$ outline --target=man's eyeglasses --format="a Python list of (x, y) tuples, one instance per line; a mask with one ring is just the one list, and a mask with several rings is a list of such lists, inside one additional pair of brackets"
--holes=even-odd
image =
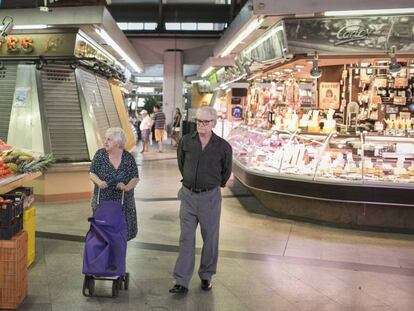
[(208, 124), (211, 122), (215, 120), (207, 120), (195, 119), (195, 120), (198, 124), (202, 124), (204, 126), (210, 125)]

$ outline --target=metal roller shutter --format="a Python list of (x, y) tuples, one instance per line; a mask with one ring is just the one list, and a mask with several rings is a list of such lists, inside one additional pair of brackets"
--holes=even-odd
[(81, 82), (85, 98), (87, 102), (88, 106), (91, 106), (96, 120), (99, 133), (103, 143), (106, 130), (110, 127), (110, 124), (104, 107), (95, 75), (83, 69), (78, 69)]
[(10, 118), (16, 82), (17, 68), (17, 63), (4, 63), (4, 68), (0, 69), (0, 139), (7, 141)]
[(90, 161), (87, 145), (77, 88), (74, 71), (66, 66), (56, 66), (44, 66), (40, 73), (41, 79), (43, 105), (45, 112), (46, 123), (50, 139), (51, 151), (57, 160), (62, 161)]
[(118, 113), (115, 104), (110, 87), (108, 80), (104, 78), (98, 76), (96, 77), (100, 92), (101, 96), (106, 112), (109, 122), (110, 126), (113, 127), (121, 127), (121, 125)]

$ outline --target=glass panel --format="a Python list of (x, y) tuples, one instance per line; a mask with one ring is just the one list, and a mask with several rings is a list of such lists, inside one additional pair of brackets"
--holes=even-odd
[(333, 134), (326, 143), (326, 147), (320, 157), (315, 176), (317, 180), (324, 179), (335, 180), (343, 182), (346, 181), (357, 181), (362, 182), (362, 175), (363, 171), (361, 153), (362, 155), (362, 146), (360, 137), (335, 137)]
[(213, 31), (214, 29), (214, 24), (212, 23), (198, 23), (197, 26), (198, 26), (198, 30), (201, 31)]
[(181, 30), (181, 24), (179, 23), (165, 23), (165, 26), (166, 30)]
[(144, 30), (154, 30), (156, 29), (158, 24), (156, 23), (144, 23)]
[(368, 184), (373, 183), (393, 183), (414, 185), (414, 139), (410, 138), (396, 137), (375, 137), (365, 136), (364, 151), (364, 182)]
[(182, 23), (181, 25), (181, 29), (187, 31), (193, 31), (197, 29), (197, 23)]
[(129, 23), (117, 23), (118, 27), (122, 30), (127, 30), (128, 24)]
[(142, 23), (128, 23), (128, 30), (143, 30), (144, 28), (144, 24)]

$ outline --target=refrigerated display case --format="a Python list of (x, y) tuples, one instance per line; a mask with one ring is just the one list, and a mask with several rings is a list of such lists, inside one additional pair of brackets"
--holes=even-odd
[(414, 225), (402, 218), (414, 215), (414, 138), (402, 137), (371, 136), (366, 133), (362, 133), (352, 136), (342, 136), (335, 133), (323, 134), (303, 134), (299, 131), (291, 132), (276, 130), (268, 130), (242, 125), (231, 131), (228, 139), (233, 147), (233, 170), (236, 178), (251, 189), (263, 204), (283, 215), (314, 221), (319, 221), (354, 227), (362, 227), (387, 230), (414, 231)]

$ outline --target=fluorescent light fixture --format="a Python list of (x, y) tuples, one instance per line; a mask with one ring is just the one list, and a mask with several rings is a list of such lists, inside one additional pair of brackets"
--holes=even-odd
[(192, 79), (191, 84), (200, 83), (204, 82), (204, 80), (200, 80), (202, 79), (198, 80), (193, 80)]
[(214, 69), (215, 68), (211, 66), (207, 68), (201, 75), (201, 77), (205, 77), (211, 73)]
[(142, 72), (143, 70), (131, 59), (115, 41), (107, 34), (105, 30), (97, 28), (96, 31), (106, 43), (112, 47), (136, 72)]
[(18, 30), (23, 30), (40, 29), (44, 29), (48, 28), (48, 25), (42, 24), (39, 24), (35, 25), (14, 25), (13, 29)]
[(278, 26), (272, 28), (272, 29), (267, 32), (255, 42), (250, 46), (246, 49), (246, 53), (248, 53), (260, 45), (271, 37), (275, 35), (277, 32), (282, 31), (283, 31), (283, 26), (279, 25), (276, 25)]
[(214, 29), (214, 24), (212, 23), (198, 23), (197, 26), (199, 31), (213, 31)]
[(165, 27), (167, 31), (176, 30), (181, 30), (181, 23), (165, 23)]
[(383, 15), (404, 14), (409, 14), (414, 13), (414, 8), (397, 8), (395, 9), (388, 9), (366, 10), (360, 10), (338, 11), (328, 11), (324, 13), (324, 16), (352, 16), (373, 15)]
[(234, 48), (238, 45), (249, 35), (260, 26), (264, 19), (262, 18), (256, 18), (235, 38), (221, 54), (222, 55), (219, 56), (224, 57), (230, 54)]
[(137, 92), (140, 93), (154, 93), (155, 88), (153, 87), (138, 87)]
[(188, 31), (193, 31), (197, 30), (197, 23), (181, 23), (181, 30)]

